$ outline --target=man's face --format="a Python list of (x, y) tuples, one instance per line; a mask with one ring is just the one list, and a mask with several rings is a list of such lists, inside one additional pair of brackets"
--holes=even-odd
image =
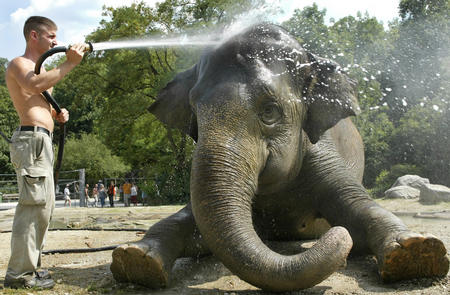
[(57, 45), (56, 36), (56, 30), (43, 27), (39, 32), (37, 32), (38, 39), (37, 37), (38, 42), (38, 46), (39, 50), (43, 53)]

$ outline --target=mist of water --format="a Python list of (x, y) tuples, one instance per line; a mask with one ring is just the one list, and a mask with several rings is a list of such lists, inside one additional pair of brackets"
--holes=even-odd
[(96, 43), (92, 43), (93, 51), (97, 51), (119, 49), (142, 48), (186, 47), (188, 46), (203, 47), (212, 47), (220, 45), (224, 41), (235, 35), (244, 29), (256, 23), (266, 21), (278, 22), (282, 19), (279, 17), (285, 17), (285, 13), (281, 13), (284, 0), (272, 0), (258, 8), (243, 13), (236, 16), (232, 22), (208, 32), (188, 32), (184, 35), (172, 37), (167, 37), (157, 36), (143, 39), (127, 40), (115, 40)]

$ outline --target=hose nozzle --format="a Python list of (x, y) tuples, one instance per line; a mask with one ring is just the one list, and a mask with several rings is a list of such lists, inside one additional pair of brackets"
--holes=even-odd
[[(93, 46), (91, 42), (88, 42), (83, 44), (84, 45), (83, 52), (89, 52), (87, 53), (93, 52)], [(66, 48), (69, 49), (71, 49), (69, 48), (73, 45), (70, 45)]]
[(86, 44), (85, 42), (85, 47), (84, 52), (89, 52), (89, 53), (93, 52), (93, 46), (91, 42), (87, 42)]

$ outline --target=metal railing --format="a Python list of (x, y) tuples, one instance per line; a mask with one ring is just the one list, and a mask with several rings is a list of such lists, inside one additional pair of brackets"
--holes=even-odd
[[(60, 175), (67, 175), (71, 173), (78, 173), (77, 178), (72, 178), (68, 177), (64, 178), (59, 178), (58, 182), (55, 186), (55, 191), (56, 199), (63, 199), (63, 191), (66, 184), (70, 184), (75, 188), (71, 194), (74, 200), (79, 200), (79, 206), (86, 206), (86, 200), (84, 195), (84, 191), (85, 181), (85, 169), (78, 169), (80, 170), (62, 171), (61, 170)], [(0, 174), (0, 210), (7, 209), (11, 207), (8, 203), (17, 202), (19, 194), (18, 193), (17, 177), (16, 174)]]

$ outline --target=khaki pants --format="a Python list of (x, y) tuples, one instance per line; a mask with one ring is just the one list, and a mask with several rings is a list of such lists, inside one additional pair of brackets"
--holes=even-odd
[(19, 191), (19, 200), (16, 209), (13, 224), (11, 240), (11, 254), (5, 279), (19, 279), (28, 274), (33, 273), (36, 269), (44, 243), (50, 220), (55, 204), (55, 197), (53, 175), (53, 156), (52, 139), (45, 133), (34, 131), (15, 131), (11, 140), (10, 149), (11, 161), (15, 167)]

